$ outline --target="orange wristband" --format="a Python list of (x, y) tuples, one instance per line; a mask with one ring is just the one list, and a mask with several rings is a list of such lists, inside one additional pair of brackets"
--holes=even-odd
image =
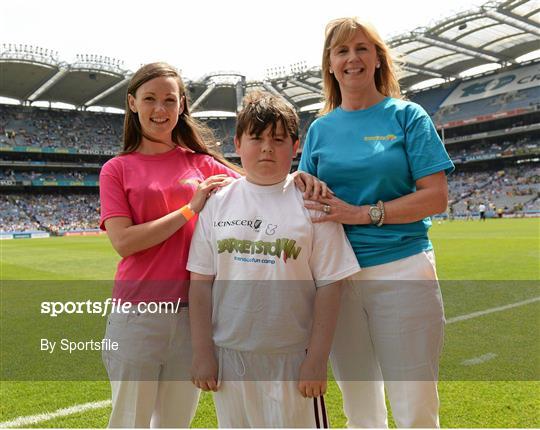
[(188, 221), (195, 216), (196, 213), (191, 209), (189, 205), (185, 205), (180, 209), (180, 213), (185, 217), (186, 221)]

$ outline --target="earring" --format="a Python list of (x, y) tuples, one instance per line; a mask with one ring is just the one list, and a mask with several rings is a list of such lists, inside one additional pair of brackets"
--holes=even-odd
[(329, 69), (329, 73), (332, 74), (335, 72), (331, 69)]
[(376, 68), (379, 69), (381, 65), (379, 61), (376, 65)]

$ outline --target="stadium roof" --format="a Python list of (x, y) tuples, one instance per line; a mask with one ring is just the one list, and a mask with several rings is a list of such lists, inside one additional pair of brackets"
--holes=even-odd
[[(400, 82), (405, 91), (409, 90), (412, 86), (434, 78), (449, 80), (474, 67), (493, 64), (503, 67), (515, 64), (518, 57), (538, 49), (538, 41), (540, 37), (540, 3), (536, 0), (499, 0), (489, 2), (480, 7), (440, 21), (429, 27), (417, 29), (390, 39), (389, 44), (395, 52), (404, 58), (403, 75)], [(23, 102), (45, 101), (66, 103), (83, 108), (97, 106), (123, 109), (126, 89), (132, 73), (123, 69), (119, 60), (89, 55), (81, 55), (73, 65), (59, 62), (57, 53), (25, 45), (4, 45), (0, 51), (0, 96), (13, 98)], [(267, 78), (260, 82), (247, 82), (241, 72), (221, 72), (211, 73), (196, 81), (186, 81), (191, 100), (193, 113), (215, 111), (235, 113), (245, 92), (253, 88), (260, 88), (281, 95), (298, 110), (305, 110), (320, 101), (322, 88), (320, 68), (308, 68), (306, 64), (299, 63), (286, 68), (280, 67), (268, 71)]]
[(505, 66), (515, 64), (517, 58), (532, 51), (539, 49), (540, 29), (540, 3), (535, 0), (508, 0), (504, 1), (490, 1), (477, 9), (464, 12), (439, 22), (428, 28), (418, 28), (407, 34), (400, 35), (390, 40), (389, 45), (394, 51), (403, 56), (406, 62), (403, 68), (405, 72), (400, 81), (403, 87), (407, 88), (422, 81), (434, 78), (446, 79), (459, 77), (462, 72), (475, 67), (493, 63)]

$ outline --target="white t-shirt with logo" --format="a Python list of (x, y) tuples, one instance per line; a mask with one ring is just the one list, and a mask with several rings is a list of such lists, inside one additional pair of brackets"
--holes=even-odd
[(259, 186), (241, 178), (219, 191), (209, 199), (201, 213), (192, 239), (187, 270), (201, 274), (215, 276), (212, 293), (213, 305), (212, 314), (215, 344), (222, 347), (244, 351), (263, 352), (296, 352), (305, 350), (309, 341), (316, 288), (344, 279), (360, 270), (356, 257), (345, 235), (342, 225), (332, 222), (312, 223), (309, 216), (319, 216), (320, 212), (307, 210), (300, 192), (289, 175), (283, 182), (269, 186)]

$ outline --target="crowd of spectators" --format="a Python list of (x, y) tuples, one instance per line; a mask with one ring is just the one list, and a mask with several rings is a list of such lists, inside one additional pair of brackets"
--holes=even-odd
[(56, 234), (66, 231), (71, 231), (97, 229), (99, 224), (99, 194), (12, 194), (1, 196), (0, 205), (3, 215), (1, 223), (1, 232), (28, 231), (34, 230), (47, 231)]
[(42, 230), (39, 222), (34, 220), (17, 204), (7, 196), (3, 196), (0, 200), (0, 210), (2, 214), (1, 223), (1, 232), (9, 232), (32, 231)]
[(482, 204), (486, 206), (488, 210), (494, 213), (501, 209), (506, 213), (520, 213), (540, 210), (538, 206), (540, 191), (540, 167), (515, 167), (489, 172), (462, 172), (452, 175), (449, 179), (449, 206), (452, 212), (457, 216), (469, 217), (478, 211), (478, 207)]
[[(49, 148), (53, 149), (64, 148), (82, 150), (92, 152), (106, 151), (116, 153), (120, 151), (121, 147), (123, 123), (123, 116), (116, 114), (47, 109), (0, 104), (0, 144), (12, 146)], [(224, 154), (235, 153), (234, 140), (236, 118), (203, 118), (199, 119), (213, 130), (220, 149)], [(315, 117), (314, 113), (300, 113), (300, 135), (302, 140), (309, 125)]]
[[(33, 146), (43, 148), (69, 148), (91, 152), (107, 151), (111, 154), (120, 151), (123, 116), (103, 113), (56, 110), (22, 106), (0, 105), (0, 145), (19, 146)], [(506, 213), (534, 211), (540, 211), (540, 168), (528, 165), (518, 168), (507, 168), (499, 171), (457, 172), (449, 176), (449, 212), (456, 216), (467, 216), (477, 211), (481, 204), (493, 212), (503, 209)], [(42, 230), (54, 233), (66, 230), (96, 229), (99, 218), (99, 202), (97, 194), (77, 194), (70, 192), (63, 194), (9, 194), (2, 197), (0, 207), (2, 211), (1, 228), (3, 232), (33, 230)], [(450, 156), (458, 163), (525, 154), (539, 154), (540, 142), (537, 136), (530, 133), (518, 139), (502, 138), (499, 142), (480, 140), (469, 144), (454, 137), (455, 141), (447, 146)], [(34, 170), (22, 170), (8, 166), (0, 172), (0, 182), (32, 181), (38, 182), (55, 181), (98, 181), (97, 164), (93, 170), (44, 170), (39, 166)], [(227, 155), (235, 153), (234, 143), (235, 118), (202, 118), (204, 122), (214, 131), (220, 150)], [(302, 112), (300, 116), (300, 135), (302, 139), (315, 116), (314, 112)], [(518, 122), (506, 125), (513, 128), (527, 126)], [(30, 157), (26, 161), (31, 164), (45, 164)], [(473, 132), (484, 133), (483, 125), (479, 124)], [(79, 164), (86, 164), (82, 158)]]
[(478, 142), (466, 146), (460, 145), (456, 148), (452, 145), (447, 146), (448, 153), (454, 162), (461, 163), (480, 160), (492, 159), (502, 157), (509, 157), (526, 154), (536, 154), (540, 153), (540, 139), (527, 136), (513, 141), (507, 140), (500, 142)]
[(78, 171), (48, 171), (44, 172), (26, 171), (16, 171), (12, 169), (0, 170), (0, 181), (10, 180), (11, 181), (37, 181), (41, 182), (50, 181), (75, 181), (80, 182), (87, 181), (98, 182), (98, 173), (90, 173)]
[[(478, 212), (478, 207), (482, 204), (486, 206), (488, 213), (494, 214), (500, 209), (507, 213), (540, 212), (540, 167), (529, 166), (521, 168), (507, 168), (503, 170), (488, 172), (459, 172), (449, 176), (449, 213), (456, 217), (470, 217)], [(54, 234), (65, 231), (76, 230), (97, 229), (99, 221), (99, 194), (72, 194), (10, 194), (3, 196), (0, 202), (0, 209), (2, 213), (1, 228), (3, 232), (34, 230), (48, 231)]]
[(0, 105), (0, 143), (12, 146), (37, 146), (41, 148), (70, 148), (88, 151), (111, 151), (118, 152), (121, 147), (123, 120), (123, 115), (90, 112), (53, 110), (31, 107)]

